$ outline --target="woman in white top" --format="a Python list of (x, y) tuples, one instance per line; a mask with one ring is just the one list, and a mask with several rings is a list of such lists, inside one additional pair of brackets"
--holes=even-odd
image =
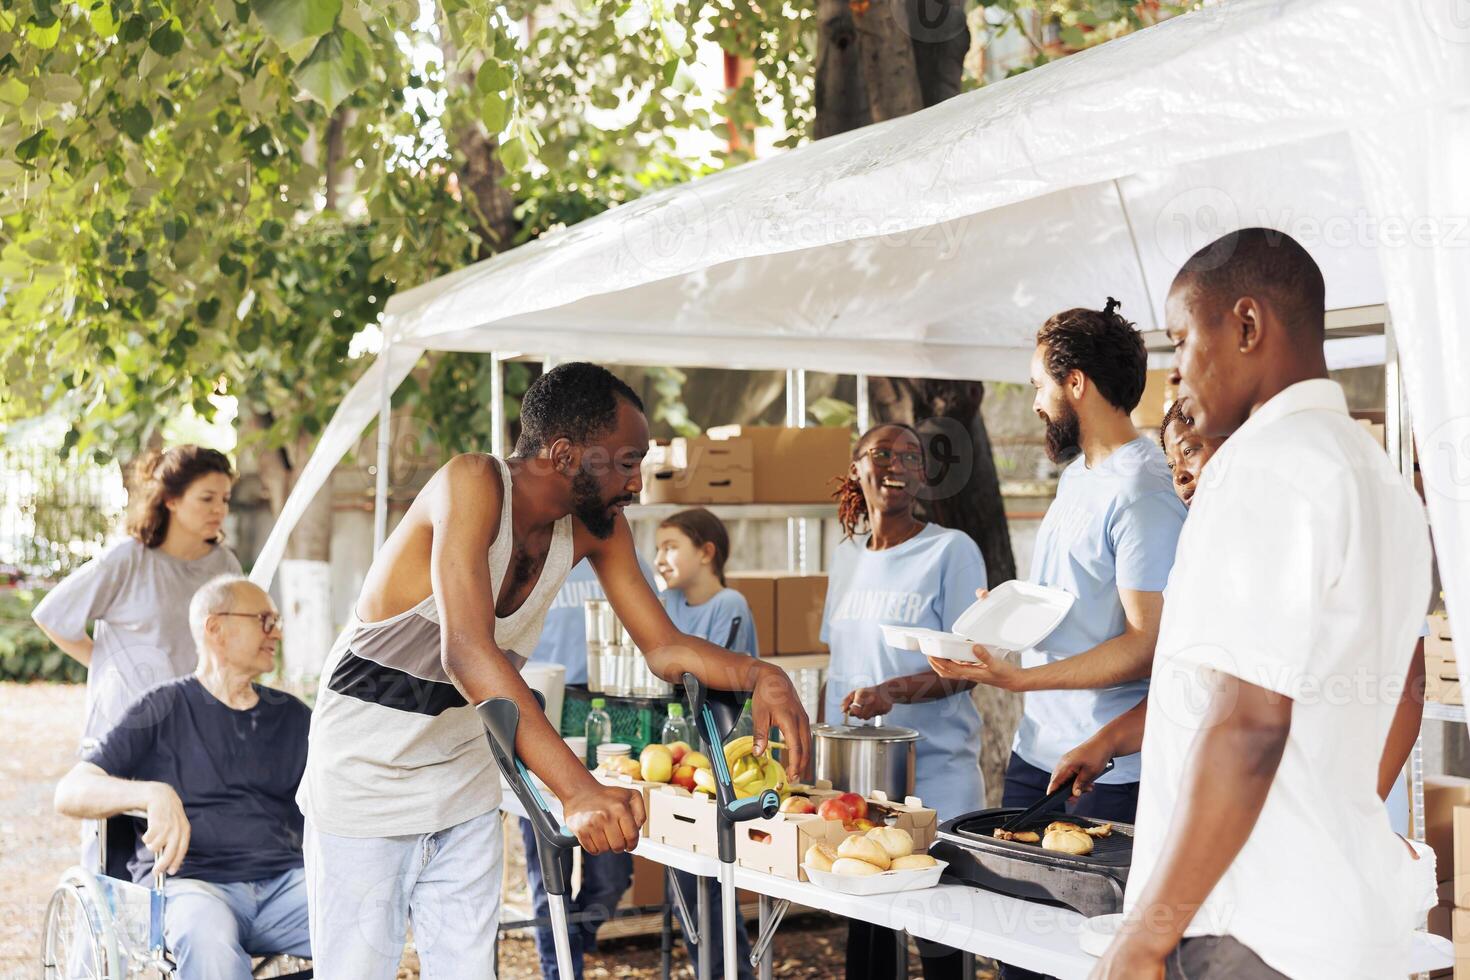
[[(192, 673), (198, 661), (188, 622), (188, 605), (197, 588), (218, 575), (242, 573), (237, 557), (223, 544), (222, 530), (235, 477), (228, 459), (220, 452), (191, 444), (148, 454), (136, 464), (126, 538), (73, 573), (48, 593), (31, 614), (38, 627), (62, 650), (88, 668), (86, 738), (104, 735), (132, 701), (154, 685)], [(87, 623), (94, 622), (90, 637)]]

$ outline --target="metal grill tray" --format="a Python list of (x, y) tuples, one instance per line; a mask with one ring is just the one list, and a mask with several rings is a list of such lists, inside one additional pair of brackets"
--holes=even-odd
[[(1039, 845), (997, 840), (990, 833), (1022, 810), (1018, 807), (976, 811), (941, 824), (931, 854), (950, 863), (947, 878), (1021, 898), (1066, 906), (1090, 917), (1121, 911), (1131, 857), (1133, 826), (1114, 822), (1112, 836), (1094, 839), (1094, 852), (1083, 857), (1044, 849)], [(1103, 822), (1055, 812), (1037, 817), (1026, 829), (1042, 830), (1053, 820), (1066, 820), (1084, 826), (1095, 826)]]

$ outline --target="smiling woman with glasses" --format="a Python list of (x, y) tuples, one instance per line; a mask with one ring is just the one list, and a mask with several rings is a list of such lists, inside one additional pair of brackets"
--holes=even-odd
[[(861, 719), (885, 715), (885, 723), (918, 731), (915, 792), (945, 820), (982, 807), (985, 796), (978, 761), (981, 744), (981, 718), (968, 692), (970, 684), (939, 679), (920, 652), (895, 650), (885, 644), (881, 626), (896, 625), (948, 630), (986, 584), (985, 568), (977, 544), (964, 533), (922, 521), (915, 512), (920, 495), (932, 491), (925, 480), (925, 446), (918, 432), (905, 425), (888, 423), (873, 428), (858, 440), (848, 472), (835, 495), (845, 536), (833, 557), (821, 637), (832, 650), (824, 700), (826, 722), (837, 725), (847, 713)], [(895, 932), (855, 921), (848, 932), (846, 976), (851, 980), (886, 980), (893, 976), (899, 939)], [(924, 946), (925, 975), (933, 980), (935, 965), (949, 960)]]

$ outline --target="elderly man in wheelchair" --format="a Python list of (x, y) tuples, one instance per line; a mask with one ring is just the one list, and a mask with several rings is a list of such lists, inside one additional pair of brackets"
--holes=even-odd
[(192, 980), (231, 980), (259, 975), (253, 957), (310, 957), (302, 845), (303, 818), (294, 799), (305, 764), (310, 711), (299, 699), (253, 682), (274, 666), (280, 619), (268, 595), (244, 578), (222, 577), (203, 586), (190, 602), (190, 623), (200, 656), (195, 674), (161, 684), (145, 693), (58, 784), (54, 805), (64, 815), (103, 822), (102, 868), (72, 868), (65, 874), (48, 910), (43, 971), (46, 977), (120, 978), (153, 971)]

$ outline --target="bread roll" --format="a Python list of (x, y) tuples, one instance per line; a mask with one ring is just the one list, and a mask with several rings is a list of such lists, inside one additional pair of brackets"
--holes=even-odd
[(1059, 830), (1046, 833), (1042, 843), (1042, 848), (1075, 855), (1087, 855), (1093, 850), (1093, 840), (1084, 832), (1077, 830)]
[(839, 846), (837, 852), (840, 858), (850, 858), (866, 862), (882, 870), (887, 870), (890, 864), (890, 859), (886, 851), (874, 841), (860, 834), (847, 837)]
[(837, 874), (853, 876), (869, 876), (879, 874), (884, 870), (865, 861), (852, 858), (840, 858), (832, 864), (832, 871)]
[(838, 858), (837, 852), (829, 844), (818, 842), (809, 847), (804, 859), (804, 863), (820, 871), (831, 871), (834, 863)]
[(1084, 831), (1083, 827), (1077, 823), (1065, 821), (1054, 821), (1045, 828), (1045, 833), (1050, 833), (1056, 831), (1068, 830), (1079, 831)]
[(916, 853), (895, 858), (891, 863), (890, 870), (911, 870), (934, 867), (937, 862), (932, 856), (924, 853)]
[(867, 838), (875, 842), (886, 852), (890, 859), (895, 859), (911, 854), (913, 850), (913, 839), (908, 832), (899, 828), (883, 826), (874, 828), (866, 833)]

